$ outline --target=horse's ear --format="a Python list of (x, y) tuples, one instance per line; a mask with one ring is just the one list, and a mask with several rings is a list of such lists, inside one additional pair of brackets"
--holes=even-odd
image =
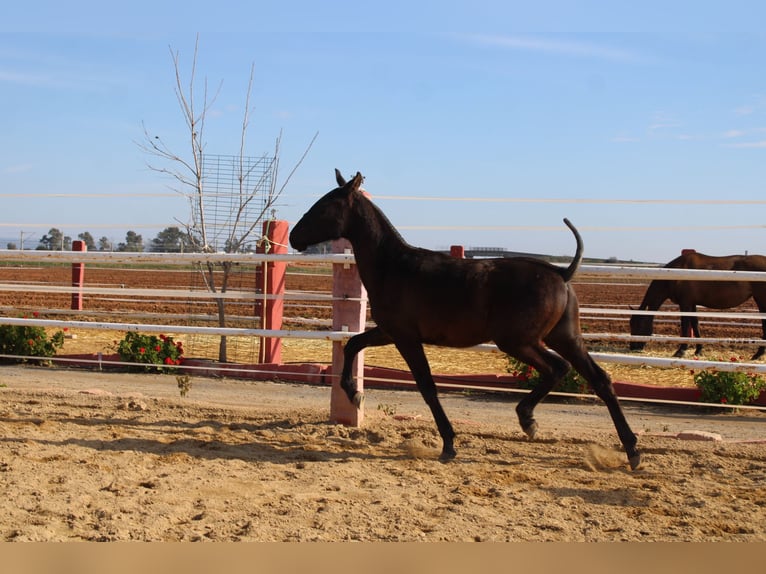
[(364, 179), (361, 173), (357, 172), (353, 179), (352, 179), (350, 187), (351, 187), (352, 192), (358, 192)]
[(339, 187), (342, 187), (346, 185), (346, 181), (343, 177), (340, 171), (336, 168), (335, 171), (336, 181)]

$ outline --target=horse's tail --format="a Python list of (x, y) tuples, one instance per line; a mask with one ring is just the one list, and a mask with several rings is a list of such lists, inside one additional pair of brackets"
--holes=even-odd
[(566, 217), (563, 220), (573, 233), (577, 244), (576, 251), (570, 264), (566, 269), (561, 271), (563, 279), (568, 282), (572, 279), (582, 260), (583, 250), (583, 241), (578, 231), (570, 221)]

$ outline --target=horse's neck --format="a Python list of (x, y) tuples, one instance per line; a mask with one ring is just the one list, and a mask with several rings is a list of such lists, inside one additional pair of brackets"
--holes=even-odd
[(654, 311), (659, 309), (660, 307), (669, 297), (667, 282), (664, 282), (655, 280), (651, 282), (639, 307), (640, 310), (649, 310)]
[(395, 258), (396, 254), (411, 248), (404, 240), (385, 215), (370, 201), (366, 199), (357, 206), (357, 211), (354, 222), (349, 231), (348, 238), (352, 244), (360, 274), (365, 283), (375, 282), (375, 277), (380, 269), (387, 267), (380, 264), (385, 260)]

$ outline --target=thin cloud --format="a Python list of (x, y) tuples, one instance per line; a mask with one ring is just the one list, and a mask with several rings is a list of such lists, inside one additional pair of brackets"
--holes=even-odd
[(611, 141), (618, 143), (632, 143), (640, 141), (640, 138), (624, 134), (619, 134), (614, 136)]
[(750, 115), (754, 113), (754, 106), (744, 105), (739, 107), (734, 110), (734, 113), (739, 116), (743, 116)]
[(16, 174), (21, 173), (25, 173), (33, 170), (33, 164), (18, 164), (14, 165), (8, 166), (2, 169), (2, 173), (6, 175)]
[(740, 105), (733, 110), (734, 114), (738, 116), (749, 116), (758, 112), (766, 107), (766, 97), (759, 95), (754, 95), (751, 102)]
[(565, 41), (546, 38), (522, 36), (509, 36), (476, 35), (468, 37), (472, 42), (482, 45), (518, 50), (567, 56), (633, 63), (643, 63), (648, 60), (642, 55), (631, 51), (596, 43), (573, 41)]
[(730, 148), (741, 149), (757, 149), (766, 148), (766, 140), (762, 140), (758, 141), (748, 142), (743, 142), (724, 144), (724, 147)]
[(681, 127), (681, 123), (669, 115), (662, 113), (657, 113), (653, 115), (651, 122), (648, 127), (648, 132), (653, 133), (665, 130), (669, 130)]
[(4, 84), (45, 89), (55, 89), (92, 91), (103, 91), (108, 85), (119, 85), (120, 80), (104, 76), (99, 77), (84, 75), (78, 75), (75, 71), (68, 74), (54, 73), (22, 73), (6, 69), (0, 69), (0, 84)]
[(20, 73), (8, 70), (0, 70), (0, 83), (36, 87), (45, 87), (51, 88), (67, 87), (64, 83), (52, 76), (41, 74)]

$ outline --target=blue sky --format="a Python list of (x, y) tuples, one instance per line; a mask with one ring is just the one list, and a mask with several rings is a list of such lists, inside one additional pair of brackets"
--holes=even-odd
[(135, 2), (117, 5), (101, 2), (30, 2), (5, 6), (0, 24), (0, 154), (0, 238), (18, 238), (22, 231), (33, 245), (53, 226), (76, 238), (83, 230), (121, 242), (129, 228), (150, 239), (166, 226), (189, 219), (189, 206), (146, 162), (158, 163), (141, 152), (142, 124), (181, 154), (188, 153), (185, 126), (175, 98), (171, 49), (180, 53), (182, 71), (189, 62), (199, 33), (198, 77), (221, 89), (209, 116), (206, 141), (209, 153), (236, 154), (250, 65), (255, 67), (248, 154), (270, 152), (281, 129), (283, 177), (318, 131), (317, 142), (283, 194), (279, 217), (295, 222), (315, 199), (333, 187), (335, 166), (348, 175), (361, 171), (374, 198), (410, 243), (442, 249), (452, 244), (500, 246), (519, 251), (572, 254), (575, 242), (560, 220), (568, 216), (584, 235), (587, 256), (665, 262), (687, 247), (713, 254), (766, 252), (766, 36), (763, 3), (621, 2), (345, 2)]

